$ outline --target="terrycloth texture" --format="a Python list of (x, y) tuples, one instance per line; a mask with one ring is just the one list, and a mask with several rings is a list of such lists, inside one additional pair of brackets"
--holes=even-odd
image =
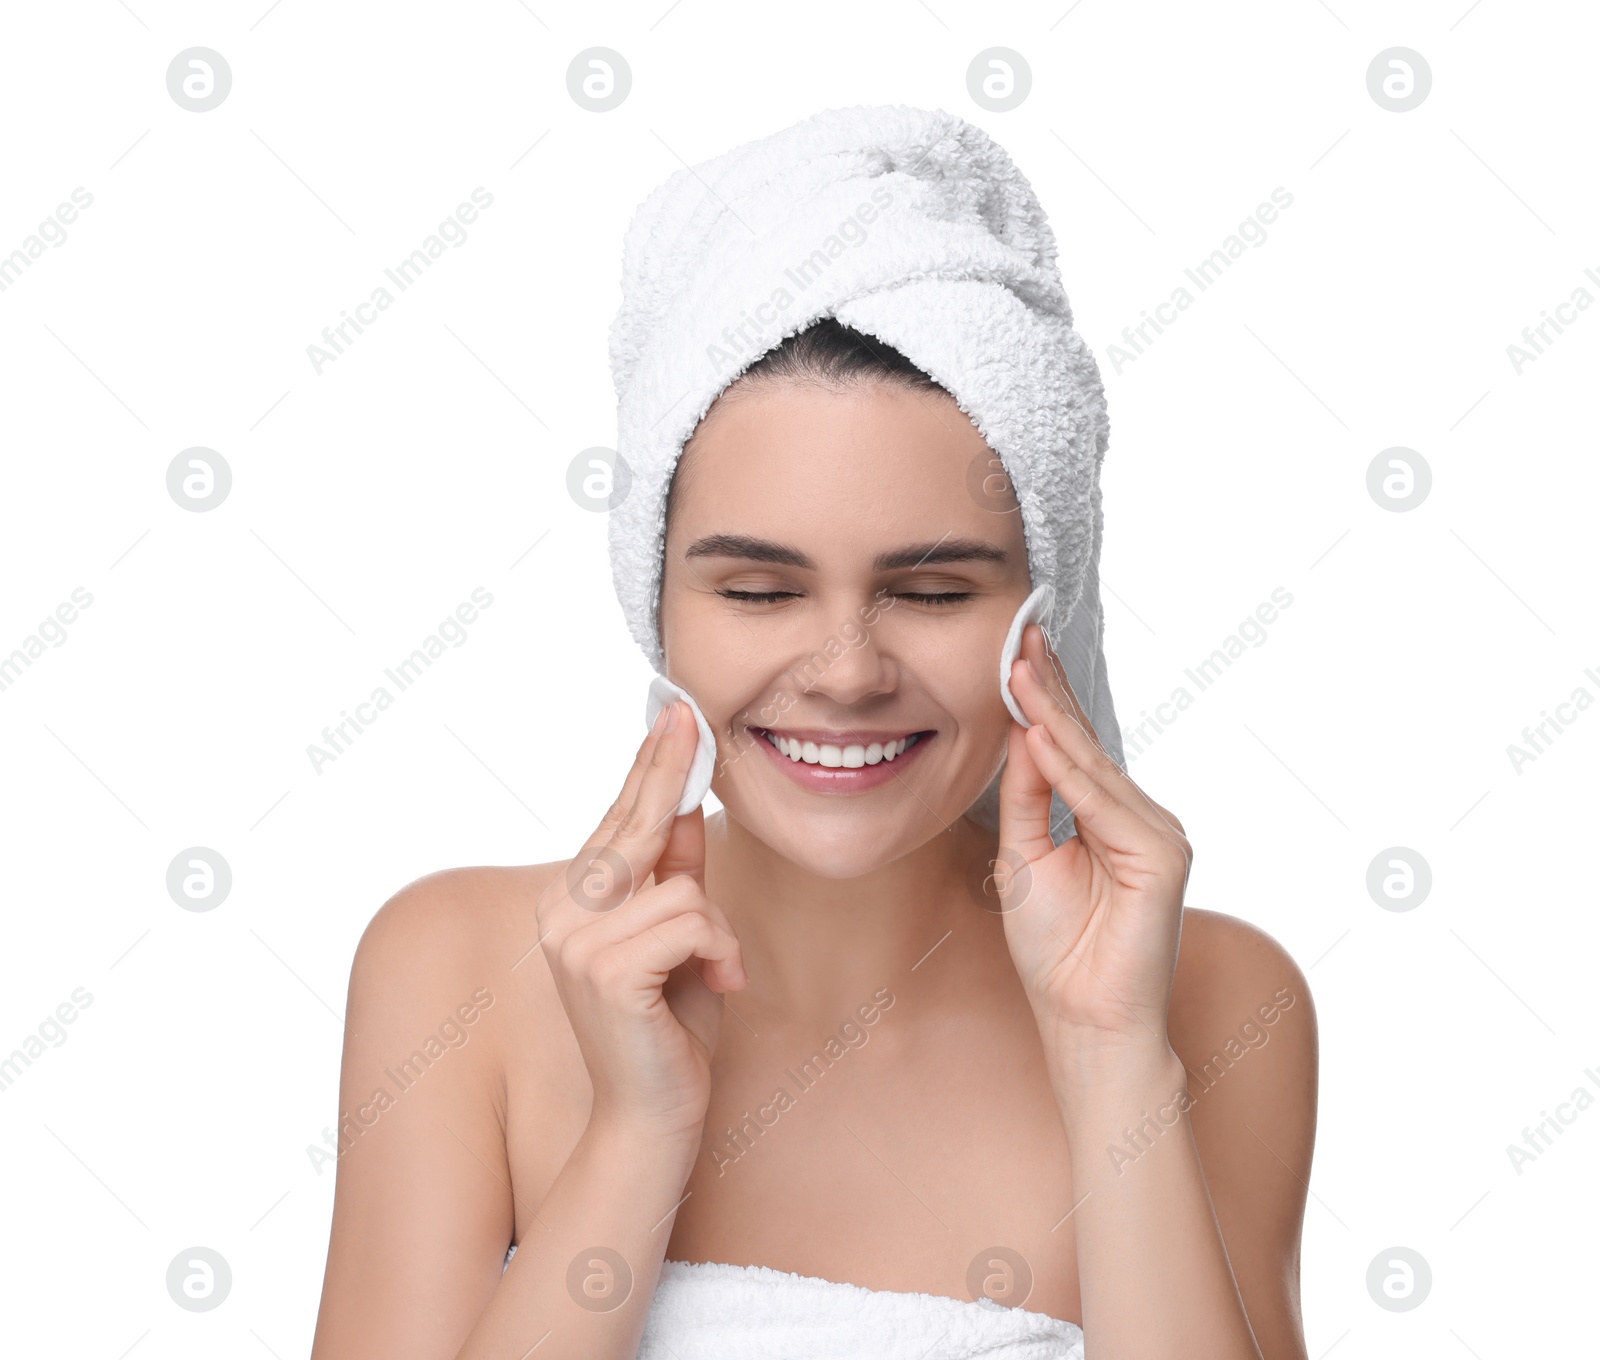
[[(1094, 358), (1073, 328), (1052, 230), (1029, 183), (987, 133), (948, 112), (895, 105), (832, 109), (670, 176), (639, 207), (625, 236), (621, 304), (610, 331), (610, 356), (618, 404), (618, 450), (631, 472), (630, 491), (608, 515), (613, 577), (631, 632), (657, 671), (665, 671), (657, 628), (667, 492), (682, 446), (724, 387), (782, 339), (829, 315), (898, 349), (950, 391), (999, 457), (1020, 504), (1033, 587), (1055, 587), (1051, 640), (1107, 752), (1124, 763), (1105, 662), (1098, 567), (1103, 519), (1098, 475), (1110, 436), (1103, 386)], [(1058, 842), (1072, 833), (1070, 815), (1057, 798), (1052, 808)], [(994, 823), (997, 789), (992, 785), (974, 811)], [(969, 484), (975, 496), (987, 497), (981, 467)]]
[(978, 1360), (1084, 1360), (1083, 1334), (1077, 1325), (1040, 1313), (1005, 1307), (987, 1299), (969, 1302), (929, 1294), (879, 1291), (762, 1267), (665, 1260), (647, 1318), (636, 1360)]
[(1004, 1307), (987, 1299), (969, 1302), (925, 1294), (880, 1291), (759, 1267), (664, 1261), (636, 1360), (970, 1360), (1083, 1360), (1083, 1335), (1076, 1325), (1042, 1314)]

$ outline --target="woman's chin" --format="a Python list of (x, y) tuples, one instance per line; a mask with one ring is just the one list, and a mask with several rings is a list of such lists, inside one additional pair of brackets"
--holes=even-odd
[(842, 881), (858, 879), (882, 870), (930, 838), (893, 834), (879, 835), (858, 829), (833, 836), (807, 835), (793, 828), (761, 836), (763, 842), (802, 872), (816, 878)]
[(823, 879), (844, 880), (861, 878), (881, 870), (933, 840), (963, 814), (958, 808), (944, 820), (922, 803), (885, 809), (875, 814), (858, 809), (831, 808), (809, 811), (763, 804), (759, 806), (724, 800), (725, 811), (749, 834), (804, 873)]

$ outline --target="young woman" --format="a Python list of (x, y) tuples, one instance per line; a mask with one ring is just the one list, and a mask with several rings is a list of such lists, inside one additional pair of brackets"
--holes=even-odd
[[(686, 704), (666, 708), (591, 834), (566, 863), (443, 871), (406, 887), (377, 912), (353, 960), (341, 1109), (364, 1108), (445, 1016), (470, 1026), (470, 1039), (435, 1061), (342, 1153), (314, 1360), (620, 1359), (703, 1353), (645, 1327), (665, 1263), (722, 1263), (768, 1282), (778, 1272), (941, 1305), (988, 1326), (989, 1297), (1056, 1326), (1062, 1348), (987, 1353), (1227, 1357), (1302, 1360), (1299, 1243), (1315, 1125), (1316, 1026), (1307, 981), (1279, 944), (1241, 919), (1182, 906), (1192, 851), (1181, 824), (1107, 756), (1036, 625), (1026, 629), (1010, 688), (1032, 725), (1013, 722), (996, 687), (995, 665), (1008, 624), (1031, 588), (1022, 520), (975, 500), (967, 476), (986, 443), (952, 397), (893, 351), (830, 320), (792, 337), (724, 391), (686, 445), (669, 497), (659, 624), (673, 679), (695, 697), (724, 749), (714, 787), (724, 810), (676, 816), (697, 732)], [(968, 815), (1003, 760), (999, 833)], [(1077, 835), (1056, 846), (1049, 825), (1052, 789), (1075, 813)], [(747, 1341), (765, 1326), (756, 1292), (740, 1325)], [(750, 724), (782, 692), (791, 699), (770, 728)], [(839, 1304), (826, 1286), (808, 1307), (819, 1314)], [(731, 1344), (706, 1354), (769, 1354)]]

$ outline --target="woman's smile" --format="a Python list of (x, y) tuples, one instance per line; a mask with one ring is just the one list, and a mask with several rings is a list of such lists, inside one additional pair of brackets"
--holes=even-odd
[(787, 777), (810, 792), (855, 793), (874, 789), (900, 776), (906, 765), (924, 750), (937, 734), (934, 730), (782, 728), (749, 727), (758, 744)]

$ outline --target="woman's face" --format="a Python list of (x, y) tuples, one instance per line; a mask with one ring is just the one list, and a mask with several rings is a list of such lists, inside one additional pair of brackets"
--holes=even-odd
[(998, 689), (998, 660), (1008, 625), (1030, 588), (1021, 517), (987, 442), (947, 393), (862, 381), (841, 388), (760, 379), (732, 386), (703, 419), (680, 462), (667, 531), (661, 617), (668, 676), (695, 696), (718, 739), (718, 770), (712, 785), (730, 817), (785, 858), (823, 877), (856, 877), (910, 853), (961, 818), (1000, 767), (1010, 718)]

